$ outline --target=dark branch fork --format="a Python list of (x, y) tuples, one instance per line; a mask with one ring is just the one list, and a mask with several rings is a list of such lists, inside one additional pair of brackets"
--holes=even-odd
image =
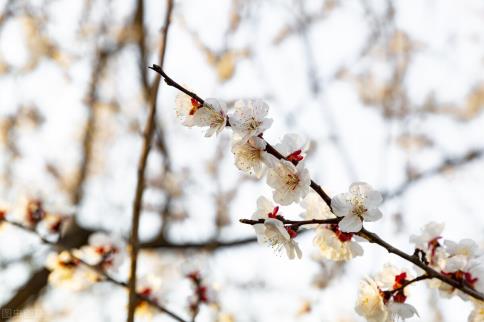
[[(421, 277), (411, 283), (421, 280), (435, 278), (465, 293), (478, 300), (484, 301), (484, 295), (474, 289), (435, 270), (422, 261), (417, 254), (410, 255), (386, 242), (376, 234), (363, 228), (357, 234), (372, 243), (374, 243), (384, 248), (390, 253), (394, 254), (412, 263), (425, 271), (425, 278)], [(197, 101), (201, 104), (204, 104), (204, 100), (194, 93), (189, 91), (179, 84), (166, 74), (160, 66), (154, 64), (149, 68), (160, 74), (164, 79), (167, 85), (174, 87)], [(331, 197), (318, 184), (311, 180), (311, 187), (323, 200), (331, 210)], [(283, 155), (278, 152), (273, 146), (266, 142), (266, 151), (279, 159), (286, 159)], [(310, 222), (302, 221), (290, 221), (286, 220), (282, 223), (299, 226), (318, 223), (310, 220)], [(263, 223), (263, 219), (257, 221), (245, 219), (241, 219), (240, 222), (251, 225)], [(337, 223), (337, 219), (324, 220), (319, 224)]]

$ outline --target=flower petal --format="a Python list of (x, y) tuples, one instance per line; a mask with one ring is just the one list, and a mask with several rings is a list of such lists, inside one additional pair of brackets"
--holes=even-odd
[(356, 216), (352, 214), (345, 216), (339, 223), (339, 227), (342, 232), (356, 232), (360, 231), (362, 227), (362, 223), (361, 219), (357, 216)]
[(369, 209), (364, 215), (364, 220), (370, 222), (380, 220), (378, 219), (382, 218), (382, 214), (380, 210), (376, 208), (372, 208), (374, 209)]
[(349, 194), (345, 193), (341, 193), (343, 194), (339, 194), (332, 198), (331, 202), (331, 206), (335, 215), (340, 217), (345, 216), (349, 214), (352, 207), (349, 196)]

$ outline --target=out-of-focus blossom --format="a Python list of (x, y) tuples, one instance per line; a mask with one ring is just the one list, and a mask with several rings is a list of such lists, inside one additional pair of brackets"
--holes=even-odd
[(310, 185), (311, 181), (309, 171), (304, 167), (304, 163), (301, 162), (296, 166), (290, 162), (285, 160), (280, 160), (273, 166), (275, 167), (269, 169), (267, 180), (268, 185), (274, 189), (273, 196), (274, 201), (282, 205), (288, 205), (294, 202), (298, 202), (307, 195), (310, 189)]
[(266, 146), (266, 142), (262, 139), (258, 137), (250, 137), (245, 143), (241, 143), (235, 140), (232, 145), (232, 152), (235, 157), (235, 164), (237, 168), (251, 175), (255, 175), (258, 179), (262, 176), (266, 166), (270, 167), (274, 166), (277, 161), (276, 158), (265, 151)]
[[(317, 193), (313, 192), (309, 192), (303, 199), (301, 202), (301, 206), (305, 209), (305, 212), (300, 215), (304, 220), (319, 219), (323, 220), (326, 219), (335, 218), (335, 215), (331, 211), (329, 207)], [(303, 225), (302, 228), (310, 229), (313, 228), (317, 228), (320, 224), (311, 224), (309, 225)]]
[(125, 243), (119, 238), (107, 235), (103, 233), (95, 233), (89, 237), (89, 245), (84, 246), (73, 253), (78, 257), (82, 259), (90, 265), (97, 265), (101, 267), (105, 270), (111, 270), (116, 271), (123, 262), (127, 255)]
[(286, 228), (281, 220), (277, 219), (279, 207), (274, 206), (266, 197), (260, 197), (257, 201), (257, 209), (251, 218), (254, 220), (264, 219), (264, 223), (257, 224), (253, 225), (257, 236), (258, 242), (261, 244), (271, 246), (279, 255), (284, 248), (289, 259), (294, 259), (296, 256), (301, 259), (302, 253), (297, 243), (294, 239), (298, 234), (290, 228)]
[(375, 221), (381, 218), (382, 214), (378, 207), (383, 201), (381, 194), (366, 183), (360, 182), (352, 184), (349, 189), (349, 192), (340, 194), (332, 198), (331, 205), (334, 213), (339, 217), (344, 217), (339, 224), (340, 230), (344, 232), (357, 232), (361, 230), (363, 221)]
[(41, 236), (47, 237), (52, 236), (59, 237), (62, 229), (62, 225), (66, 219), (66, 217), (60, 214), (46, 213), (43, 219), (38, 223), (37, 230)]
[(319, 248), (320, 252), (325, 258), (336, 261), (344, 261), (349, 260), (355, 257), (363, 255), (363, 248), (356, 242), (351, 239), (354, 238), (353, 233), (344, 233), (339, 230), (338, 225), (334, 224), (335, 225), (330, 225), (318, 227), (316, 231), (316, 235), (313, 241), (314, 244)]
[(416, 310), (412, 305), (405, 303), (407, 298), (406, 292), (406, 288), (401, 288), (410, 278), (407, 272), (403, 272), (391, 265), (385, 265), (384, 270), (377, 275), (375, 279), (366, 279), (360, 285), (360, 289), (357, 302), (355, 309), (358, 314), (364, 317), (370, 322), (389, 322), (405, 320), (417, 314)]
[[(162, 299), (161, 288), (161, 280), (157, 277), (153, 275), (146, 275), (138, 279), (136, 287), (137, 294), (155, 303), (161, 303)], [(151, 305), (146, 301), (138, 301), (136, 308), (136, 315), (143, 316), (150, 318), (158, 313), (157, 309)]]
[(268, 113), (269, 107), (263, 100), (238, 100), (234, 106), (234, 112), (229, 118), (231, 126), (234, 132), (234, 139), (244, 144), (251, 137), (260, 135), (272, 125), (273, 120), (266, 117)]
[(34, 228), (43, 220), (46, 215), (46, 212), (41, 201), (40, 200), (23, 198), (20, 202), (18, 202), (12, 210), (11, 219), (27, 227)]
[(445, 267), (445, 272), (453, 272), (464, 269), (469, 263), (471, 261), (482, 255), (482, 253), (479, 249), (479, 247), (476, 242), (470, 239), (463, 239), (457, 243), (450, 240), (444, 240), (446, 251), (448, 255), (447, 261)]
[(275, 149), (284, 156), (287, 160), (292, 161), (298, 162), (304, 159), (305, 153), (309, 147), (307, 141), (297, 134), (286, 134), (283, 138), (281, 143), (274, 145)]
[(60, 287), (64, 287), (75, 291), (84, 289), (100, 279), (99, 275), (97, 273), (81, 264), (81, 262), (67, 251), (63, 251), (60, 253), (52, 253), (47, 257), (46, 264), (47, 269), (51, 271), (49, 277), (49, 281), (53, 286)]
[(190, 127), (196, 126), (199, 127), (209, 127), (205, 134), (206, 137), (209, 137), (216, 133), (220, 133), (225, 128), (227, 121), (227, 108), (225, 102), (214, 99), (206, 99), (203, 105), (194, 99), (185, 94), (178, 94), (176, 98), (176, 111), (177, 117), (181, 120), (183, 125)]

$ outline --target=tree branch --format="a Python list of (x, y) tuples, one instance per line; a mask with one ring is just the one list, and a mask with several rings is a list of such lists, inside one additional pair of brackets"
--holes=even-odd
[[(358, 235), (366, 239), (371, 243), (375, 243), (384, 248), (389, 252), (394, 254), (410, 262), (424, 270), (429, 277), (430, 278), (436, 278), (449, 285), (479, 300), (484, 300), (484, 295), (469, 287), (438, 272), (424, 263), (416, 256), (412, 256), (394, 247), (382, 239), (376, 234), (362, 228)], [(164, 77), (167, 84), (176, 88), (203, 104), (204, 101), (195, 94), (185, 89), (166, 74), (160, 66), (154, 65), (150, 68), (157, 72)], [(318, 184), (311, 181), (311, 186), (316, 193), (318, 193), (328, 206), (331, 207), (331, 199)], [(283, 155), (281, 154), (268, 143), (267, 145), (266, 151), (279, 159), (285, 159)], [(264, 223), (264, 218), (258, 221), (254, 221), (246, 219), (242, 219), (241, 222), (247, 224), (251, 224)], [(291, 225), (297, 224), (301, 225), (310, 224), (314, 224), (314, 222), (308, 223), (304, 221), (290, 221)], [(325, 219), (322, 223), (327, 223)], [(338, 218), (332, 220), (336, 221)], [(229, 126), (231, 124), (227, 122)]]
[[(98, 265), (92, 265), (86, 262), (82, 259), (74, 255), (70, 250), (71, 248), (66, 247), (60, 243), (51, 241), (47, 239), (42, 236), (33, 228), (27, 227), (19, 223), (15, 222), (5, 219), (0, 218), (0, 223), (6, 223), (31, 233), (37, 236), (42, 243), (50, 246), (56, 249), (56, 251), (69, 251), (70, 255), (81, 263), (85, 266), (99, 274), (107, 281), (111, 283), (124, 288), (128, 287), (127, 283), (117, 280), (112, 277)], [(144, 301), (148, 303), (162, 312), (168, 315), (177, 321), (182, 322), (187, 322), (184, 319), (148, 297), (138, 293), (135, 293), (136, 304), (140, 301)], [(45, 279), (48, 280), (49, 271), (45, 269), (46, 273)]]
[[(158, 75), (154, 81), (153, 93), (150, 98), (151, 104), (144, 130), (143, 145), (138, 165), (137, 174), (137, 179), (135, 195), (133, 206), (131, 234), (130, 243), (131, 247), (130, 266), (130, 276), (128, 284), (129, 288), (129, 298), (127, 322), (134, 322), (134, 314), (137, 301), (136, 294), (136, 283), (137, 257), (139, 249), (139, 238), (138, 234), (143, 195), (144, 191), (145, 171), (155, 128), (156, 108), (160, 78)], [(162, 30), (162, 40), (159, 53), (160, 61), (160, 65), (163, 66), (166, 50), (167, 40), (173, 6), (173, 0), (167, 0), (167, 5), (164, 26)]]

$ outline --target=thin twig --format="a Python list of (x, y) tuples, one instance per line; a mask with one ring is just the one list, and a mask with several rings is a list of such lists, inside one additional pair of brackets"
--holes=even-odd
[[(137, 180), (134, 200), (133, 205), (132, 222), (130, 243), (131, 247), (130, 266), (130, 276), (128, 284), (129, 288), (129, 297), (127, 322), (134, 322), (134, 314), (137, 301), (136, 294), (136, 283), (137, 257), (139, 249), (139, 238), (138, 234), (143, 195), (144, 191), (145, 173), (146, 166), (155, 127), (156, 108), (158, 89), (153, 91), (151, 98), (151, 104), (148, 115), (143, 134), (143, 145), (138, 165), (137, 174)], [(162, 41), (160, 47), (160, 65), (163, 66), (166, 50), (167, 40), (173, 6), (173, 0), (167, 0), (167, 5), (164, 26), (162, 29)], [(154, 82), (154, 88), (159, 88), (160, 77), (157, 77)]]

